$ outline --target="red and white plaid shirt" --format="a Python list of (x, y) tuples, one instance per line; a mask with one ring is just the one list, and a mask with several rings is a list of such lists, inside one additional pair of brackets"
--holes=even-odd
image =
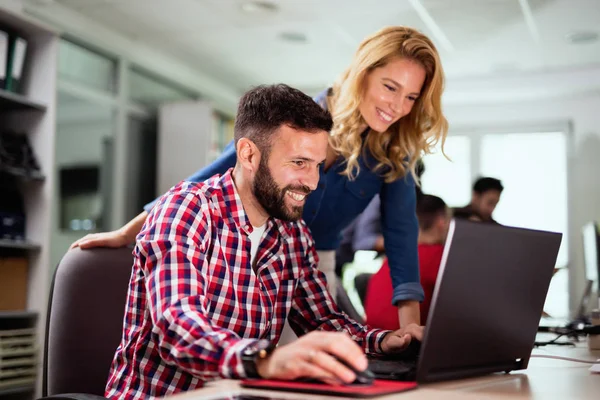
[(201, 387), (204, 381), (219, 378), (245, 378), (240, 356), (242, 349), (258, 339), (278, 341), (287, 316), (293, 329), (300, 334), (315, 330), (345, 331), (368, 353), (376, 353), (386, 331), (371, 330), (351, 320), (336, 307), (326, 288), (325, 275), (317, 269), (318, 260), (310, 232), (303, 220), (292, 223), (270, 218), (256, 256), (256, 273), (250, 264), (251, 243), (248, 236), (252, 228), (236, 190), (230, 170), (222, 176), (216, 176), (203, 183), (183, 182), (169, 191), (151, 211), (144, 227), (138, 236), (125, 314), (123, 337), (114, 357), (105, 394), (108, 398), (143, 399), (168, 395)]

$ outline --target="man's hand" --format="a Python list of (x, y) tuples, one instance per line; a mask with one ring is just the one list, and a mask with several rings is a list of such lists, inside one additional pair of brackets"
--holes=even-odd
[(413, 338), (422, 341), (423, 335), (423, 327), (415, 324), (409, 324), (404, 328), (388, 333), (384, 338), (381, 344), (381, 348), (382, 352), (387, 354), (401, 352), (407, 348)]
[(366, 369), (368, 364), (363, 351), (346, 333), (314, 331), (303, 336), (290, 344), (279, 347), (266, 359), (258, 362), (257, 369), (260, 376), (267, 379), (293, 380), (299, 378), (312, 378), (334, 384), (345, 383), (352, 383), (356, 378), (355, 373), (339, 361), (335, 357), (347, 363), (357, 370), (362, 371)]

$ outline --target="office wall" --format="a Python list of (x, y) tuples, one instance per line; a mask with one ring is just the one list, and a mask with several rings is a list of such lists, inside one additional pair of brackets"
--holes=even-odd
[[(580, 298), (585, 282), (581, 233), (582, 225), (591, 220), (600, 221), (600, 150), (600, 70), (594, 69), (565, 72), (554, 72), (490, 79), (472, 79), (468, 84), (472, 91), (472, 96), (450, 96), (445, 107), (445, 112), (453, 129), (457, 130), (484, 127), (514, 127), (557, 126), (568, 123), (571, 129), (572, 148), (569, 157), (570, 164), (569, 179), (569, 234), (570, 248), (569, 252), (570, 266), (569, 274), (570, 304), (571, 310), (575, 307)], [(456, 88), (462, 82), (450, 82), (448, 86)], [(499, 95), (494, 98), (494, 90), (500, 91)]]
[(213, 128), (212, 107), (208, 102), (196, 101), (168, 103), (160, 106), (158, 120), (158, 137), (157, 182), (156, 186), (157, 194), (165, 193), (173, 186), (207, 164), (211, 145)]
[(2, 7), (11, 11), (18, 13), (20, 13), (22, 9), (22, 1), (20, 0), (0, 0), (0, 7)]

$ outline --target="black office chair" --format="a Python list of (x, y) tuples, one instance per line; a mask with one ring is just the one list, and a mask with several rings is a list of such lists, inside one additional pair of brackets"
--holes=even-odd
[(357, 275), (354, 280), (355, 286), (362, 304), (364, 305), (365, 300), (367, 292), (368, 286), (369, 281), (373, 274), (369, 273), (364, 273)]
[(114, 353), (121, 339), (127, 291), (132, 268), (133, 258), (131, 248), (110, 249), (102, 248), (83, 250), (77, 248), (67, 252), (60, 262), (55, 271), (49, 299), (43, 366), (43, 384), (42, 393), (45, 398), (75, 399), (82, 400), (103, 399), (104, 391)]
[(358, 312), (355, 308), (350, 299), (346, 291), (343, 286), (341, 279), (337, 278), (336, 281), (336, 302), (341, 311), (345, 312), (349, 317), (359, 323), (363, 324), (365, 323), (364, 319)]

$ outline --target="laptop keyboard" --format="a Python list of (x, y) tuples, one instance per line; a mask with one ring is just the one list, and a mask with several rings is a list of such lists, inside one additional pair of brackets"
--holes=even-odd
[(369, 364), (368, 368), (376, 377), (381, 379), (404, 380), (413, 380), (416, 373), (416, 361), (407, 361), (373, 358), (369, 358)]
[(415, 379), (416, 375), (416, 368), (420, 350), (421, 343), (415, 340), (414, 340), (404, 352), (395, 355), (379, 356), (368, 356), (368, 360), (369, 364), (368, 369), (378, 378), (382, 379), (401, 380), (406, 381)]

